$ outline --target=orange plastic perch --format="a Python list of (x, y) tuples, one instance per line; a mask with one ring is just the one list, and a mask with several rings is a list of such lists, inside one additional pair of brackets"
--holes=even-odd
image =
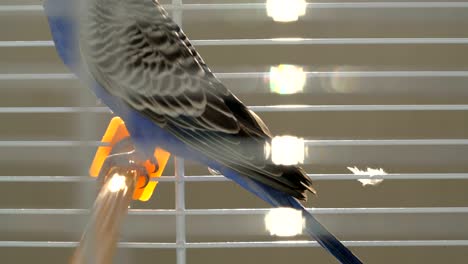
[[(96, 177), (98, 176), (106, 158), (111, 152), (115, 144), (121, 140), (129, 136), (128, 130), (126, 129), (125, 124), (120, 117), (114, 117), (110, 122), (108, 127), (101, 141), (105, 146), (98, 147), (96, 154), (90, 168), (89, 172), (92, 177)], [(157, 147), (154, 152), (154, 156), (158, 162), (160, 168), (155, 172), (153, 172), (154, 166), (149, 160), (145, 161), (145, 166), (151, 179), (160, 177), (170, 157), (170, 153)], [(133, 194), (133, 200), (148, 201), (151, 197), (158, 183), (157, 181), (150, 181), (145, 188), (140, 188), (145, 182), (145, 176), (139, 176), (135, 190)]]

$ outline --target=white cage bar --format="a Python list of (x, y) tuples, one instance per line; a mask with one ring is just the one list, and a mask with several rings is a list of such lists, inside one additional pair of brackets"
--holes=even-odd
[[(435, 2), (392, 2), (347, 2), (325, 3), (307, 3), (307, 8), (316, 9), (362, 9), (369, 8), (373, 9), (390, 8), (468, 8), (468, 3), (464, 2), (441, 2), (443, 1)], [(163, 6), (168, 10), (215, 10), (242, 10), (265, 9), (266, 5), (262, 3), (243, 3), (221, 4), (184, 4), (173, 2), (172, 4)], [(0, 12), (36, 11), (42, 11), (43, 7), (40, 5), (4, 5), (0, 7)]]
[[(175, 176), (164, 176), (158, 180), (164, 182), (175, 182), (176, 194), (175, 209), (161, 210), (130, 210), (129, 215), (176, 215), (176, 243), (142, 243), (138, 242), (120, 243), (118, 247), (131, 248), (176, 249), (177, 254), (177, 264), (186, 264), (186, 249), (214, 248), (315, 247), (320, 246), (314, 241), (211, 242), (187, 242), (185, 217), (189, 215), (264, 215), (270, 210), (265, 208), (253, 209), (249, 208), (231, 209), (185, 209), (185, 182), (200, 182), (229, 181), (221, 176), (185, 176), (183, 159), (177, 158), (175, 162)], [(433, 44), (464, 45), (468, 44), (468, 38), (303, 38), (299, 39), (202, 39), (192, 41), (196, 46), (247, 45), (378, 45)], [(287, 106), (283, 105), (251, 106), (252, 110), (261, 112), (363, 111), (468, 111), (468, 105), (463, 104), (453, 105), (442, 105), (305, 105)], [(398, 208), (308, 208), (313, 214), (468, 214), (468, 207), (402, 207)], [(305, 140), (308, 146), (405, 146), (448, 145), (453, 146), (468, 145), (468, 139), (400, 139), (396, 140)], [(347, 2), (345, 3), (308, 3), (306, 7), (317, 9), (414, 8), (468, 8), (468, 2)], [(329, 77), (423, 77), (468, 77), (468, 71), (357, 71), (355, 72), (306, 72), (308, 78)], [(346, 180), (369, 179), (404, 180), (453, 179), (468, 180), (468, 173), (404, 173), (372, 176), (345, 174), (308, 174), (314, 180)], [(345, 246), (360, 247), (468, 246), (468, 240), (374, 240), (372, 241), (344, 241)], [(172, 0), (172, 4), (165, 6), (171, 11), (176, 22), (182, 26), (182, 10), (225, 10), (264, 9), (266, 4), (185, 4), (180, 0)], [(106, 107), (0, 107), (0, 114), (39, 114), (92, 112), (101, 113), (110, 113)], [(98, 146), (103, 145), (97, 141), (73, 141), (0, 141), (0, 147), (53, 147)], [(0, 176), (0, 182), (87, 182), (95, 180), (84, 176)], [(88, 214), (89, 210), (77, 209), (0, 209), (0, 215), (79, 215)], [(0, 74), (0, 81), (23, 80), (74, 80), (74, 75), (58, 73), (36, 74), (9, 74)], [(31, 241), (0, 241), (0, 247), (43, 247), (64, 248), (75, 247), (77, 242)], [(51, 40), (39, 40), (37, 41), (0, 41), (0, 48), (54, 47)], [(43, 11), (40, 5), (2, 5), (0, 12), (30, 12)], [(267, 77), (269, 73), (259, 72), (245, 72), (243, 73), (218, 73), (217, 76), (222, 79)]]

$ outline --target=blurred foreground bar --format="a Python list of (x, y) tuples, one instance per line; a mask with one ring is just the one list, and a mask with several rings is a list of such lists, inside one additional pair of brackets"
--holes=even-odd
[(114, 252), (117, 245), (120, 228), (122, 221), (127, 214), (134, 190), (136, 182), (136, 173), (132, 172), (124, 172), (112, 168), (100, 190), (93, 207), (90, 220), (85, 230), (79, 245), (70, 260), (70, 264), (82, 264), (93, 263), (108, 264), (112, 263)]

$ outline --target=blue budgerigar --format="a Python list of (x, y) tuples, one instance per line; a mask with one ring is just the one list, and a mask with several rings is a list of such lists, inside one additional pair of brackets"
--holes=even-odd
[(176, 155), (202, 163), (216, 170), (275, 207), (290, 207), (302, 210), (306, 220), (306, 231), (342, 263), (362, 263), (309, 213), (301, 205), (300, 200), (305, 200), (307, 191), (315, 192), (304, 170), (297, 166), (275, 165), (265, 154), (265, 146), (270, 144), (272, 136), (264, 123), (223, 85), (210, 70), (178, 25), (171, 19), (157, 0), (46, 0), (44, 5), (57, 51), (66, 65), (92, 88), (94, 92), (113, 112), (124, 120), (136, 147), (136, 151), (117, 154), (108, 159), (120, 166), (132, 166), (131, 163), (118, 163), (137, 154), (145, 158), (151, 157), (156, 146)]

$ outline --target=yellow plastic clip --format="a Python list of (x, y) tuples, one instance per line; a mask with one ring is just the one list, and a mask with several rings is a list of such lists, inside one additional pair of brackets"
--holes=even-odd
[[(98, 177), (106, 158), (108, 157), (116, 143), (129, 136), (128, 130), (127, 130), (123, 121), (120, 117), (114, 117), (110, 122), (108, 127), (101, 141), (106, 145), (98, 147), (96, 154), (90, 168), (89, 172), (92, 177)], [(152, 178), (159, 178), (162, 174), (163, 171), (166, 166), (170, 156), (170, 153), (157, 147), (154, 152), (154, 156), (158, 162), (159, 168), (155, 173), (154, 171), (154, 165), (149, 160), (145, 161), (145, 166), (150, 177), (150, 181), (145, 188), (141, 188), (145, 182), (145, 176), (139, 176), (133, 196), (133, 200), (147, 201), (150, 199), (158, 183), (157, 181), (151, 181)]]

